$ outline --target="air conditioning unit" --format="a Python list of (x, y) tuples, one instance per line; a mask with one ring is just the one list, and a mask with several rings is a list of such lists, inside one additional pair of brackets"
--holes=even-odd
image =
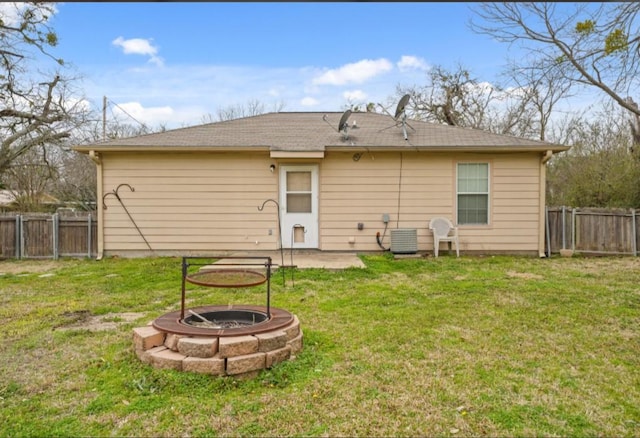
[(412, 229), (407, 228), (403, 229), (392, 229), (390, 233), (391, 241), (390, 251), (395, 254), (415, 254), (417, 251), (417, 229)]

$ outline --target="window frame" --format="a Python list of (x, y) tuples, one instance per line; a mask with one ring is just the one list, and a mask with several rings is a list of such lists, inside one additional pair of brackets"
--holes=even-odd
[[(475, 161), (456, 162), (455, 188), (456, 206), (455, 205), (456, 224), (463, 226), (489, 226), (491, 222), (491, 163), (488, 161), (482, 161), (479, 160)], [(486, 196), (486, 222), (475, 222), (461, 223), (460, 218), (460, 195), (482, 195)], [(476, 191), (460, 192), (460, 171), (461, 165), (482, 165), (486, 166), (486, 191)]]

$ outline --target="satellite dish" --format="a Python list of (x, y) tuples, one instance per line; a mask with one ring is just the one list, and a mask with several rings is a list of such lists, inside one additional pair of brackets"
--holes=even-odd
[(397, 107), (394, 118), (395, 119), (397, 120), (404, 112), (406, 106), (409, 101), (410, 97), (410, 94), (405, 94), (400, 100), (397, 106)]
[(342, 131), (344, 128), (346, 134), (346, 128), (348, 128), (348, 124), (347, 122), (351, 114), (351, 110), (346, 110), (341, 117), (341, 118), (338, 125), (338, 132)]
[[(330, 123), (326, 114), (323, 117), (323, 121), (330, 125), (338, 133), (342, 132), (343, 136), (343, 141), (349, 140), (348, 131), (350, 127), (348, 123), (348, 120), (351, 115), (352, 111), (347, 109), (342, 115), (339, 121), (338, 125), (338, 129), (336, 130), (335, 126)], [(352, 128), (358, 128), (354, 123)], [(353, 145), (353, 142), (350, 143)]]
[[(407, 118), (405, 110), (410, 98), (410, 94), (407, 94), (402, 97), (398, 103), (395, 114), (393, 117), (395, 121), (395, 124), (386, 128), (382, 129), (381, 131), (388, 129), (392, 127), (396, 127), (400, 126), (402, 129), (404, 139), (408, 142), (408, 137), (407, 126), (414, 131), (416, 130), (406, 121)], [(391, 115), (381, 104), (379, 104), (383, 109), (386, 114)]]

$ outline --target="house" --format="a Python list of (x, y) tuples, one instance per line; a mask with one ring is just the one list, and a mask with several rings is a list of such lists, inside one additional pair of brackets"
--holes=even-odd
[(44, 193), (35, 193), (23, 190), (8, 190), (0, 190), (0, 212), (15, 211), (25, 210), (28, 211), (32, 210), (34, 206), (47, 209), (55, 209), (56, 206), (60, 204), (60, 200), (50, 194)]
[(266, 114), (76, 147), (77, 151), (89, 154), (97, 166), (98, 189), (99, 255), (139, 256), (152, 253), (159, 255), (204, 255), (240, 251), (304, 248), (325, 251), (375, 252), (389, 247), (392, 229), (416, 230), (417, 251), (433, 251), (433, 239), (427, 225), (433, 216), (445, 216), (457, 224), (462, 253), (519, 253), (544, 255), (545, 215), (545, 165), (552, 155), (569, 147), (475, 130), (410, 120), (383, 114), (347, 111), (343, 113), (283, 112)]
[(15, 201), (15, 196), (13, 192), (9, 190), (0, 190), (0, 208), (2, 211), (7, 210), (10, 208)]

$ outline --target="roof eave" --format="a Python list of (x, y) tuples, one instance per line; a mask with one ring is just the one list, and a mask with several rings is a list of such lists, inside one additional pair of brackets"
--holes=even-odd
[(119, 145), (108, 146), (86, 145), (88, 146), (75, 146), (71, 148), (77, 152), (88, 153), (91, 151), (100, 152), (254, 152), (258, 151), (263, 152), (267, 152), (271, 150), (269, 146), (245, 146), (241, 147), (223, 146), (117, 146)]
[(462, 152), (485, 153), (525, 152), (546, 152), (550, 150), (554, 153), (562, 152), (571, 148), (569, 146), (555, 145), (520, 146), (419, 146), (411, 145), (387, 147), (389, 146), (373, 146), (357, 145), (345, 147), (343, 146), (327, 146), (326, 150), (350, 152), (363, 151), (393, 152), (404, 151), (433, 152)]

